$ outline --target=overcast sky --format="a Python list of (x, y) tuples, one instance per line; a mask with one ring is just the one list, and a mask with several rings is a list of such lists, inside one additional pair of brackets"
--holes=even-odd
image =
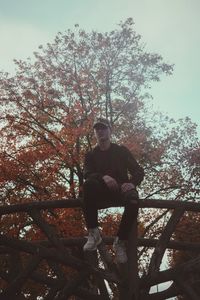
[(154, 107), (168, 114), (176, 119), (188, 116), (198, 125), (198, 132), (200, 137), (200, 25), (200, 0), (31, 0), (0, 0), (0, 70), (7, 71), (13, 73), (14, 69), (13, 58), (24, 59), (32, 56), (32, 52), (37, 51), (39, 44), (45, 45), (48, 42), (52, 42), (57, 32), (70, 28), (72, 29), (77, 22), (83, 29), (90, 30), (109, 31), (115, 28), (119, 22), (132, 17), (135, 23), (135, 29), (137, 33), (141, 34), (142, 40), (146, 45), (147, 50), (159, 53), (163, 56), (165, 62), (175, 64), (174, 74), (168, 77), (162, 76), (160, 83), (154, 83), (151, 92), (153, 96)]

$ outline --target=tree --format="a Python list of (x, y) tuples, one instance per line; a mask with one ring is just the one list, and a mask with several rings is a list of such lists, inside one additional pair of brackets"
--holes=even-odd
[[(0, 174), (0, 194), (3, 205), (39, 200), (62, 199), (81, 195), (81, 188), (83, 181), (82, 168), (84, 152), (95, 144), (92, 132), (93, 119), (96, 115), (107, 117), (113, 126), (114, 130), (114, 139), (127, 145), (146, 170), (146, 179), (141, 188), (141, 196), (147, 198), (151, 195), (162, 198), (187, 199), (196, 199), (199, 192), (197, 167), (191, 163), (198, 153), (199, 145), (196, 133), (196, 125), (188, 118), (177, 122), (151, 110), (149, 89), (153, 81), (158, 81), (163, 74), (172, 75), (173, 66), (165, 63), (160, 55), (146, 51), (140, 37), (134, 30), (132, 18), (118, 24), (118, 28), (110, 32), (102, 33), (94, 31), (87, 33), (76, 25), (74, 31), (70, 30), (63, 33), (58, 33), (53, 43), (49, 43), (46, 47), (40, 46), (39, 51), (35, 53), (35, 60), (15, 61), (17, 70), (14, 76), (4, 73), (0, 75), (1, 112), (0, 129), (1, 133)], [(45, 218), (53, 224), (60, 224), (60, 234), (64, 236), (79, 236), (84, 234), (84, 221), (80, 210), (69, 212), (62, 210), (57, 212), (47, 211)], [(21, 238), (26, 235), (31, 239), (41, 236), (38, 230), (32, 226), (30, 217), (15, 214), (4, 217), (4, 225), (0, 232)], [(145, 220), (151, 222), (151, 216), (147, 215)], [(72, 223), (75, 217), (76, 222)]]
[[(186, 213), (182, 218), (176, 229), (174, 236), (175, 241), (184, 241), (193, 244), (200, 242), (199, 226), (200, 224), (200, 217), (198, 213), (190, 212), (191, 213)], [(199, 252), (200, 251), (184, 251), (174, 250), (170, 253), (169, 258), (170, 264), (172, 267), (181, 265), (181, 263), (186, 263), (190, 260), (198, 258)], [(197, 295), (199, 295), (200, 294), (199, 281), (200, 279), (199, 272), (195, 270), (192, 271), (194, 272), (190, 272), (187, 277), (183, 276), (180, 278), (184, 285), (187, 287), (189, 282), (189, 284), (194, 290)], [(178, 299), (188, 299), (188, 297), (186, 296), (178, 296)]]

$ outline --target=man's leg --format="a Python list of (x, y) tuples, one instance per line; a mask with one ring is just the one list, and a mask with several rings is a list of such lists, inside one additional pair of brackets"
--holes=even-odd
[(138, 194), (136, 190), (130, 190), (123, 194), (122, 197), (124, 205), (124, 210), (121, 221), (118, 231), (117, 236), (114, 242), (113, 246), (116, 253), (116, 260), (120, 263), (125, 263), (127, 260), (127, 256), (126, 252), (125, 241), (128, 240), (129, 233), (130, 233), (133, 222), (137, 217), (138, 213)]
[(98, 229), (98, 208), (102, 199), (105, 199), (107, 192), (106, 194), (106, 189), (103, 183), (95, 179), (89, 179), (87, 180), (86, 180), (83, 187), (84, 211), (85, 220), (89, 235), (88, 236), (88, 240), (84, 246), (84, 251), (91, 251), (96, 250), (97, 246), (101, 243), (102, 239), (100, 233)]
[(121, 222), (119, 227), (118, 234), (117, 234), (120, 240), (127, 240), (134, 220), (137, 218), (138, 214), (138, 202), (139, 200), (137, 191), (134, 189), (129, 191), (128, 191), (122, 195), (122, 197), (124, 205), (124, 212), (122, 216)]

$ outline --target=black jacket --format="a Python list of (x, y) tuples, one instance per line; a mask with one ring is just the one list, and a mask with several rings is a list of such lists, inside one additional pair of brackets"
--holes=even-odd
[[(109, 149), (109, 161), (107, 160), (106, 162), (102, 160), (102, 152), (105, 152), (100, 150), (99, 146), (96, 146), (93, 150), (88, 152), (85, 156), (84, 169), (84, 179), (91, 178), (97, 178), (101, 179), (105, 175), (109, 175), (116, 179), (116, 181), (120, 184), (127, 182), (132, 182), (135, 186), (140, 184), (143, 179), (144, 175), (143, 169), (137, 162), (129, 150), (124, 146), (120, 146), (116, 144), (112, 143)], [(105, 170), (105, 164), (109, 164), (110, 173), (105, 173), (104, 168)]]

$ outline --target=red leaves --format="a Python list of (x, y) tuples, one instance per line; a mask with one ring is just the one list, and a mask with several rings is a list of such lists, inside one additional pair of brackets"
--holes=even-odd
[(188, 162), (192, 165), (194, 165), (199, 166), (200, 164), (200, 147), (199, 147), (195, 149), (192, 149), (188, 154)]
[[(140, 36), (134, 31), (132, 18), (120, 23), (118, 28), (110, 32), (105, 33), (93, 32), (88, 33), (76, 26), (74, 32), (70, 30), (58, 34), (53, 43), (39, 49), (35, 56), (35, 62), (27, 61), (16, 61), (17, 73), (11, 78), (1, 75), (0, 85), (2, 97), (0, 101), (2, 113), (0, 168), (0, 190), (4, 203), (13, 203), (23, 201), (33, 201), (37, 199), (60, 199), (79, 195), (83, 178), (82, 170), (84, 153), (95, 144), (92, 128), (94, 117), (101, 115), (107, 117), (114, 126), (113, 140), (126, 145), (143, 166), (146, 172), (146, 179), (142, 188), (143, 197), (152, 194), (165, 197), (169, 196), (168, 190), (173, 190), (175, 198), (179, 191), (179, 196), (184, 197), (193, 195), (198, 183), (198, 172), (197, 168), (199, 156), (196, 144), (195, 127), (188, 119), (180, 121), (176, 124), (167, 117), (160, 114), (153, 113), (151, 106), (147, 106), (148, 95), (146, 91), (153, 80), (157, 80), (163, 72), (167, 74), (171, 73), (173, 66), (164, 64), (161, 56), (153, 53), (148, 53), (140, 42)], [(113, 231), (119, 220), (107, 217), (102, 229), (109, 233), (110, 227), (105, 224), (113, 224)], [(66, 228), (79, 230), (70, 215)]]
[[(200, 218), (199, 213), (190, 212), (186, 214), (182, 218), (176, 229), (174, 237), (174, 239), (178, 241), (182, 241), (192, 243), (196, 243), (200, 242), (200, 233), (199, 229), (200, 223)], [(176, 265), (180, 263), (185, 262), (193, 257), (193, 258), (197, 256), (199, 254), (195, 252), (177, 251), (173, 250), (171, 257), (171, 265)]]
[(104, 217), (102, 217), (100, 224), (101, 228), (102, 226), (102, 231), (105, 236), (114, 236), (118, 233), (117, 232), (121, 218), (121, 215), (119, 214), (109, 214)]

